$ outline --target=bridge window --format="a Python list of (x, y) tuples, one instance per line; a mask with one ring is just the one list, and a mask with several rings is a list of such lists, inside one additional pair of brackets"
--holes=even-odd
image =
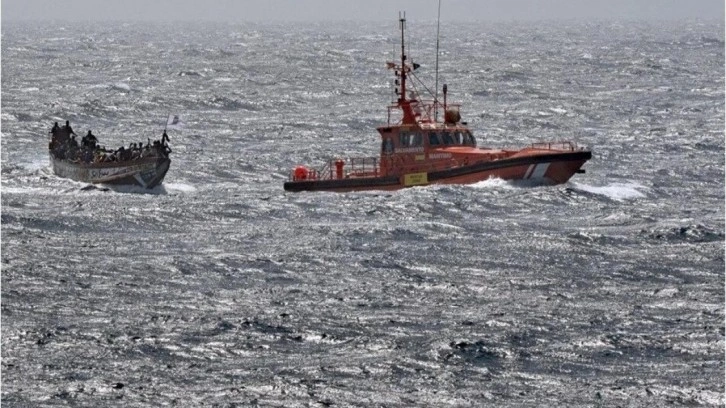
[(463, 144), (463, 136), (461, 132), (459, 131), (457, 131), (453, 133), (454, 144), (461, 145)]
[(454, 143), (451, 133), (447, 132), (443, 132), (445, 133), (442, 133), (443, 144), (446, 145), (453, 145)]
[(388, 137), (385, 137), (382, 142), (382, 151), (386, 154), (390, 154), (394, 151), (392, 139)]
[(475, 147), (476, 145), (476, 141), (474, 137), (471, 133), (471, 132), (467, 130), (463, 134), (464, 140), (464, 144), (468, 146), (471, 146)]
[(423, 139), (421, 133), (417, 132), (401, 132), (399, 135), (399, 147), (417, 147), (423, 145)]
[(421, 133), (417, 132), (412, 135), (413, 137), (412, 143), (411, 146), (416, 146), (416, 147), (424, 145), (423, 144), (423, 138)]
[(432, 132), (428, 134), (429, 142), (429, 146), (437, 146), (441, 144), (440, 140), (439, 139), (438, 134)]

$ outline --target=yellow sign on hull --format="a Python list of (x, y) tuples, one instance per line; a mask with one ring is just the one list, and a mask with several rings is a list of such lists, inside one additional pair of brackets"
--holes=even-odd
[(420, 173), (413, 173), (404, 175), (403, 182), (404, 186), (423, 185), (428, 183), (428, 178), (426, 172), (422, 172)]

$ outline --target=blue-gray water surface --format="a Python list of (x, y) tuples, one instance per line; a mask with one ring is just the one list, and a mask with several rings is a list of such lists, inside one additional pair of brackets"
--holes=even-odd
[[(333, 156), (375, 156), (380, 142), (374, 127), (386, 123), (386, 105), (393, 100), (392, 73), (385, 69), (399, 45), (398, 22), (394, 20), (376, 23), (285, 24), (93, 23), (2, 23), (2, 405), (11, 407), (76, 406), (309, 406), (462, 407), (583, 406), (587, 407), (724, 406), (724, 21), (636, 22), (442, 23), (439, 85), (448, 83), (450, 101), (462, 101), (461, 111), (482, 146), (516, 147), (543, 140), (572, 139), (594, 151), (584, 173), (557, 187), (523, 187), (494, 179), (473, 185), (418, 187), (395, 192), (339, 193), (285, 193), (281, 185), (296, 164), (320, 165)], [(52, 175), (47, 156), (48, 131), (54, 122), (69, 120), (79, 135), (91, 129), (108, 148), (159, 138), (168, 114), (180, 114), (186, 127), (171, 131), (172, 166), (163, 184), (153, 190), (95, 188)], [(408, 58), (422, 65), (416, 75), (430, 88), (434, 83), (436, 23), (409, 19)]]

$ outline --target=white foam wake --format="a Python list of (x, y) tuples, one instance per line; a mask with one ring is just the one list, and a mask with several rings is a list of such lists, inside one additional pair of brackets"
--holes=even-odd
[(575, 188), (584, 191), (594, 194), (605, 196), (614, 200), (624, 200), (642, 198), (646, 197), (646, 194), (641, 191), (648, 189), (646, 187), (640, 184), (632, 182), (627, 183), (614, 183), (603, 186), (594, 186), (576, 183), (572, 183)]

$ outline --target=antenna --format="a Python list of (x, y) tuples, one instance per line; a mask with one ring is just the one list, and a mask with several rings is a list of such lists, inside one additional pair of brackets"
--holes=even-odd
[(438, 84), (439, 62), (439, 34), (440, 20), (441, 0), (439, 0), (438, 5), (437, 30), (436, 45), (435, 80), (435, 93), (434, 114), (435, 120), (434, 118), (434, 123), (436, 123), (438, 119)]
[(401, 81), (399, 98), (399, 102), (406, 102), (406, 60), (404, 36), (405, 24), (406, 20), (405, 11), (404, 11), (402, 16), (400, 11), (399, 14), (399, 18), (401, 34), (401, 71), (400, 75)]

